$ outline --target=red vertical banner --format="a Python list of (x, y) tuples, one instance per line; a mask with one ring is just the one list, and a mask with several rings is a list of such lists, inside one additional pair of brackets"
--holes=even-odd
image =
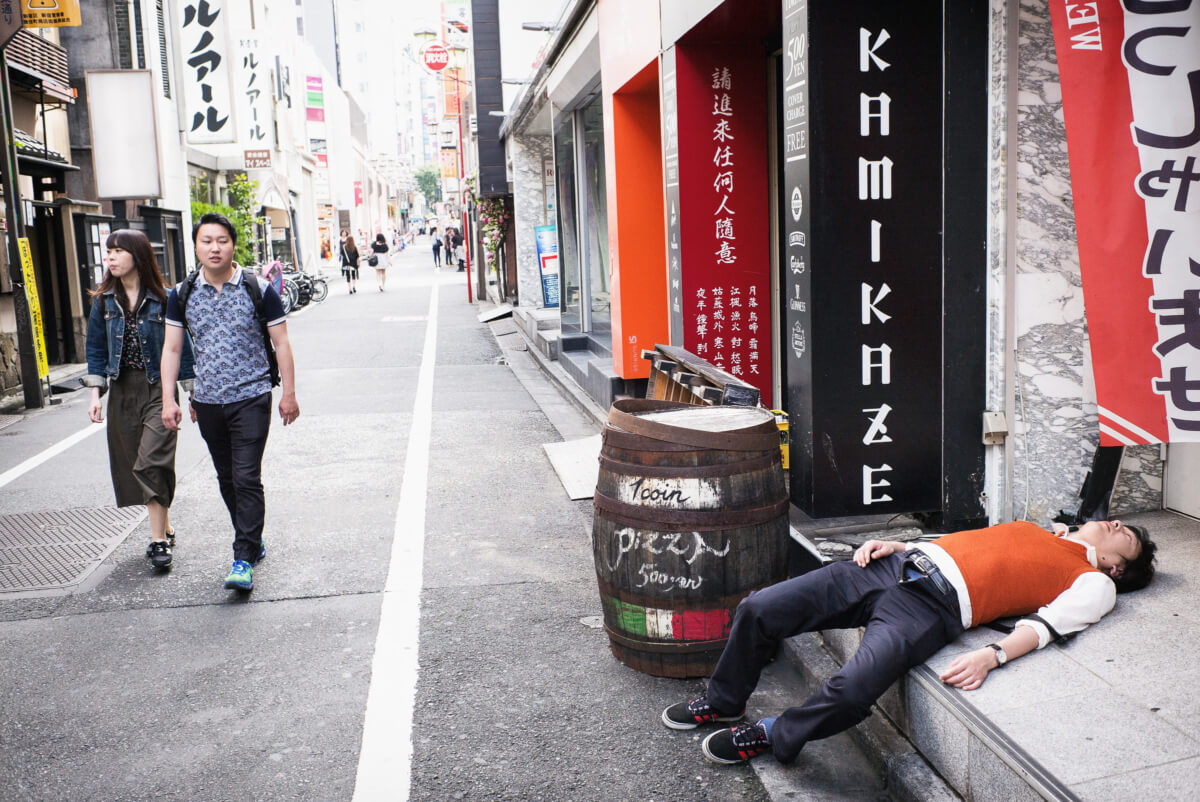
[(1200, 47), (1194, 46), (1200, 33), (1200, 3), (1128, 2), (1110, 0), (1073, 4), (1052, 0), (1050, 6), (1061, 78), (1080, 261), (1103, 445), (1200, 440), (1200, 190)]
[(682, 284), (684, 348), (759, 389), (765, 404), (772, 405), (772, 312), (770, 271), (766, 115), (766, 58), (735, 41), (677, 45), (677, 74), (680, 228), (683, 241)]

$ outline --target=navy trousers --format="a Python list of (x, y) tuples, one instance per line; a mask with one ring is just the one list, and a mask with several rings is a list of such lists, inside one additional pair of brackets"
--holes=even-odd
[(808, 741), (828, 737), (855, 725), (868, 716), (875, 701), (913, 666), (920, 664), (964, 631), (953, 591), (946, 597), (927, 579), (900, 585), (904, 556), (897, 554), (873, 561), (863, 568), (851, 562), (838, 562), (751, 594), (738, 605), (730, 637), (712, 676), (707, 693), (709, 703), (718, 710), (732, 715), (742, 710), (758, 682), (762, 670), (782, 639), (817, 630), (866, 627), (860, 646), (853, 657), (800, 706), (787, 709), (775, 720), (771, 735), (774, 755), (783, 764), (793, 761)]
[(233, 547), (234, 559), (254, 563), (260, 552), (265, 515), (265, 497), (261, 477), (262, 461), (270, 428), (272, 394), (268, 392), (256, 397), (227, 404), (208, 404), (193, 402), (201, 434), (207, 445), (216, 471), (221, 496), (229, 512), (235, 531)]

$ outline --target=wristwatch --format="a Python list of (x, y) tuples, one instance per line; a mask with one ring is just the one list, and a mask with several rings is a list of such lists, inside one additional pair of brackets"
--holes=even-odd
[(1006, 664), (1008, 657), (1003, 648), (998, 643), (989, 643), (987, 646), (995, 651), (998, 667), (1002, 667)]

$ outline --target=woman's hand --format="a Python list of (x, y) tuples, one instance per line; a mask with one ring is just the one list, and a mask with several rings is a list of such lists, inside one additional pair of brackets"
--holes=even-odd
[(102, 423), (104, 419), (103, 408), (99, 388), (92, 388), (91, 395), (91, 399), (88, 410), (89, 419), (94, 423)]
[(906, 543), (898, 541), (869, 540), (856, 550), (852, 560), (861, 567), (865, 567), (870, 561), (891, 555), (906, 550)]

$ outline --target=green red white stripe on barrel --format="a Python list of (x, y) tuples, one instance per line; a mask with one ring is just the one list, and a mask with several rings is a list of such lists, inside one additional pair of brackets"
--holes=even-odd
[(723, 639), (728, 637), (731, 625), (730, 611), (725, 608), (706, 610), (671, 610), (645, 607), (624, 602), (611, 596), (603, 600), (609, 614), (609, 620), (615, 622), (616, 628), (631, 636), (648, 638), (657, 640), (702, 641)]

